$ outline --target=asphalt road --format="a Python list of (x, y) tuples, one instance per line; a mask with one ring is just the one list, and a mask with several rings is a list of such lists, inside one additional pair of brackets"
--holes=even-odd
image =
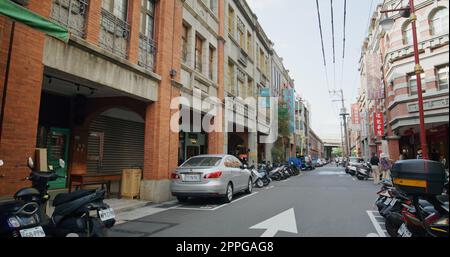
[(381, 225), (376, 223), (370, 215), (374, 209), (374, 203), (379, 186), (374, 185), (372, 181), (359, 181), (346, 174), (343, 169), (328, 165), (281, 182), (274, 182), (267, 188), (254, 190), (252, 195), (238, 195), (232, 203), (224, 205), (214, 200), (196, 200), (183, 205), (175, 201), (155, 206), (151, 206), (140, 212), (152, 214), (141, 218), (131, 219), (125, 223), (117, 225), (110, 231), (110, 236), (139, 237), (143, 236), (160, 237), (255, 237), (266, 236), (289, 237), (351, 237), (384, 236), (380, 229)]

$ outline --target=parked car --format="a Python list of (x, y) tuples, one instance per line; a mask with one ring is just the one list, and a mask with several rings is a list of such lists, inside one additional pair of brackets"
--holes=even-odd
[(350, 157), (349, 160), (346, 165), (345, 168), (346, 173), (347, 173), (353, 176), (354, 174), (355, 176), (357, 172), (357, 168), (361, 166), (364, 162), (364, 160), (363, 158), (355, 157)]
[(223, 199), (226, 203), (232, 201), (233, 197), (236, 193), (244, 191), (251, 194), (253, 187), (253, 183), (251, 173), (241, 162), (238, 158), (230, 155), (200, 155), (189, 159), (178, 168), (172, 175), (172, 179), (170, 188), (172, 195), (177, 197), (178, 201), (183, 202), (187, 201), (191, 197), (214, 197)]

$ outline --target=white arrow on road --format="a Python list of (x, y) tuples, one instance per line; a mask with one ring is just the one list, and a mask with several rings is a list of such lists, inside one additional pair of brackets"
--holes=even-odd
[(283, 231), (298, 234), (295, 216), (294, 209), (292, 208), (279, 214), (249, 228), (252, 229), (267, 229), (260, 237), (274, 237), (278, 231)]

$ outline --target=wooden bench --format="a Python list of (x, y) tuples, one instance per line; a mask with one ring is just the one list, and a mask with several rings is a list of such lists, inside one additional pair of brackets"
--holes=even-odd
[(116, 173), (98, 173), (78, 174), (74, 174), (70, 176), (69, 187), (69, 193), (75, 185), (75, 189), (81, 189), (85, 186), (92, 185), (101, 185), (103, 189), (107, 188), (107, 197), (111, 196), (111, 183), (118, 181), (119, 183), (119, 187), (118, 198), (122, 197), (121, 196), (121, 189), (122, 172)]

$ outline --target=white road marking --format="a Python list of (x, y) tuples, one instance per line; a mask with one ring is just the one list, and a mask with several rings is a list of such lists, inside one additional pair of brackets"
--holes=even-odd
[(377, 220), (376, 219), (374, 213), (374, 211), (369, 211), (368, 209), (367, 213), (371, 221), (378, 233), (379, 237), (386, 237), (386, 233), (385, 235), (384, 231)]
[(265, 232), (260, 237), (274, 237), (279, 231), (283, 231), (291, 233), (298, 234), (294, 208), (285, 211), (262, 222), (250, 227), (250, 229), (265, 229)]
[(186, 210), (205, 211), (213, 211), (217, 210), (221, 208), (237, 202), (251, 196), (258, 194), (260, 192), (252, 192), (254, 193), (244, 196), (232, 201), (231, 203), (223, 204), (213, 208), (209, 208), (208, 206), (192, 207), (183, 207), (183, 205), (178, 205), (170, 208), (168, 209)]

